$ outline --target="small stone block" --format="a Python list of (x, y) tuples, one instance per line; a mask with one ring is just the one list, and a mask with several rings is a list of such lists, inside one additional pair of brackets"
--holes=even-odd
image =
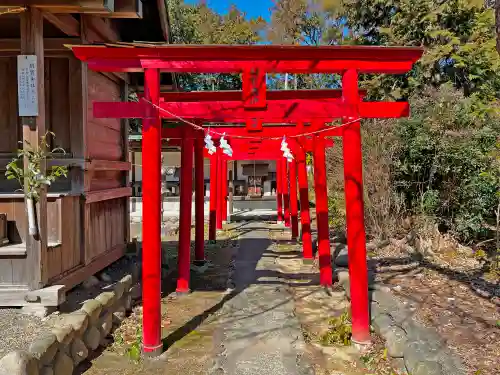
[(422, 361), (424, 362), (419, 362), (411, 373), (413, 375), (438, 375), (442, 373), (442, 369), (440, 364), (436, 362), (430, 361)]
[(101, 313), (103, 307), (100, 302), (94, 299), (91, 299), (84, 303), (81, 309), (81, 310), (85, 312), (89, 317), (90, 324), (94, 325), (98, 320)]
[(99, 320), (98, 327), (101, 335), (101, 339), (105, 337), (111, 332), (112, 326), (112, 315), (110, 312), (106, 312)]
[(136, 299), (140, 298), (140, 297), (142, 293), (141, 289), (139, 285), (135, 285), (131, 288), (130, 293), (131, 297), (133, 300)]
[(72, 374), (74, 367), (72, 359), (69, 356), (62, 352), (58, 352), (54, 361), (53, 367), (54, 373), (54, 375), (65, 375)]
[(88, 354), (88, 350), (83, 341), (79, 338), (75, 338), (71, 346), (70, 354), (72, 359), (75, 364), (76, 365), (77, 365), (87, 358)]
[(125, 291), (124, 285), (120, 282), (118, 282), (114, 285), (113, 290), (115, 293), (115, 299), (120, 299)]
[(0, 359), (0, 375), (39, 375), (39, 366), (38, 361), (27, 352), (25, 351), (14, 351), (10, 352)]
[(126, 293), (122, 298), (123, 300), (123, 304), (126, 311), (131, 311), (132, 309), (132, 297), (130, 293)]
[(132, 275), (125, 275), (120, 281), (123, 285), (126, 292), (128, 292), (130, 289), (133, 283), (133, 280)]
[(85, 312), (81, 311), (77, 311), (67, 315), (63, 317), (61, 325), (66, 325), (71, 326), (78, 335), (82, 335), (85, 331), (87, 329), (89, 320), (88, 316)]
[(117, 326), (119, 326), (125, 318), (126, 316), (126, 311), (124, 306), (118, 306), (113, 313), (113, 324)]
[(349, 281), (349, 272), (347, 271), (341, 270), (337, 272), (337, 276), (339, 281), (339, 284), (343, 285), (346, 281)]
[(388, 355), (394, 358), (403, 358), (405, 346), (407, 339), (405, 332), (400, 327), (392, 326), (382, 335), (386, 339), (386, 343), (387, 351)]
[(56, 354), (58, 350), (59, 344), (55, 335), (51, 333), (48, 333), (33, 341), (30, 346), (29, 349), (30, 354), (39, 361), (41, 365), (50, 365)]
[(378, 316), (373, 320), (373, 326), (376, 332), (383, 335), (385, 333), (390, 330), (391, 327), (394, 323), (391, 317), (387, 314), (382, 314)]
[(92, 350), (92, 351), (97, 349), (98, 348), (101, 336), (100, 332), (96, 327), (92, 326), (90, 326), (87, 330), (83, 336), (83, 340), (88, 349)]
[(75, 332), (71, 326), (67, 325), (68, 326), (59, 326), (55, 327), (52, 331), (52, 333), (56, 336), (57, 340), (60, 344), (67, 345), (71, 342), (74, 336)]
[(116, 298), (116, 294), (112, 291), (107, 291), (109, 292), (104, 292), (98, 295), (96, 298), (97, 301), (100, 302), (104, 309), (105, 308), (110, 308), (115, 302)]

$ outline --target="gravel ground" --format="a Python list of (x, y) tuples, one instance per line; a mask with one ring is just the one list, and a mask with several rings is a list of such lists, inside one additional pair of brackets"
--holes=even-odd
[(118, 280), (131, 271), (131, 267), (136, 261), (134, 257), (124, 257), (103, 271), (109, 277), (108, 281), (96, 280), (97, 282), (92, 288), (86, 289), (79, 285), (67, 294), (65, 303), (59, 306), (59, 310), (45, 318), (40, 318), (21, 314), (20, 309), (0, 309), (0, 358), (9, 352), (15, 350), (27, 350), (34, 339), (45, 332), (49, 332), (53, 326), (54, 321), (59, 317), (60, 313), (68, 313), (80, 309), (83, 302), (96, 296), (102, 292), (102, 289)]
[(20, 314), (19, 309), (12, 309), (0, 309), (0, 358), (9, 352), (15, 350), (27, 350), (33, 339), (43, 332), (48, 330), (50, 326), (48, 322), (36, 317)]

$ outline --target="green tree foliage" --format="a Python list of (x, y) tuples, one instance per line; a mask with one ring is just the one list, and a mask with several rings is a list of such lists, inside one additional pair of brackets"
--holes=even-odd
[[(342, 44), (424, 46), (424, 56), (407, 75), (361, 75), (361, 87), (368, 89), (368, 98), (391, 100), (408, 99), (412, 109), (411, 118), (402, 120), (367, 121), (364, 127), (365, 180), (368, 224), (380, 229), (390, 214), (403, 212), (430, 216), (464, 241), (468, 242), (491, 237), (499, 200), (500, 182), (498, 161), (500, 128), (497, 102), (500, 94), (500, 60), (496, 51), (495, 10), (491, 3), (481, 0), (274, 0), (271, 17), (267, 25), (261, 18), (249, 19), (234, 6), (227, 15), (217, 14), (203, 3), (196, 5), (187, 5), (181, 0), (169, 0), (169, 13), (174, 43), (202, 44), (244, 44), (263, 43), (306, 45), (338, 45)], [(268, 76), (268, 89), (303, 89), (340, 87), (340, 76), (333, 74), (282, 74)], [(240, 76), (216, 74), (212, 75), (188, 75), (180, 78), (184, 90), (241, 89)], [(340, 155), (332, 164), (338, 169), (329, 171), (332, 181), (343, 174)], [(334, 196), (342, 197), (342, 181), (336, 181)]]
[(398, 121), (394, 131), (397, 136), (399, 149), (393, 164), (393, 183), (398, 192), (403, 192), (407, 206), (418, 212), (435, 218), (459, 236), (462, 240), (469, 241), (488, 236), (488, 224), (494, 223), (497, 202), (498, 180), (492, 177), (495, 166), (495, 161), (492, 151), (495, 147), (500, 129), (500, 120), (493, 108), (487, 108), (477, 104), (477, 99), (473, 97), (465, 98), (457, 91), (444, 85), (439, 91), (428, 90), (412, 101), (412, 118)]
[[(262, 18), (246, 19), (244, 14), (234, 5), (227, 14), (221, 15), (215, 12), (202, 2), (196, 5), (185, 4), (183, 0), (169, 0), (168, 5), (171, 28), (172, 41), (177, 44), (254, 44), (261, 40), (260, 33), (265, 22)], [(241, 81), (238, 75), (218, 74), (192, 74), (179, 76), (182, 89), (189, 91), (194, 90), (216, 90), (241, 89)]]
[(425, 54), (414, 70), (404, 77), (375, 77), (367, 82), (379, 97), (389, 96), (394, 98), (407, 97), (413, 92), (425, 89), (428, 85), (437, 86), (450, 82), (467, 95), (475, 94), (486, 99), (493, 99), (498, 97), (500, 86), (500, 62), (495, 47), (495, 33), (494, 10), (485, 7), (483, 0), (454, 0), (437, 2), (433, 0), (345, 0), (344, 7), (348, 26), (353, 30), (356, 43), (362, 44), (383, 45), (421, 46), (425, 48)]

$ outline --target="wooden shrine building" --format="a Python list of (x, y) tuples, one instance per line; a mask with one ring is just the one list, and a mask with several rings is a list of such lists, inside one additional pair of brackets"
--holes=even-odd
[[(132, 192), (128, 182), (128, 133), (127, 120), (94, 118), (92, 108), (92, 101), (114, 101), (126, 99), (133, 75), (126, 73), (103, 73), (92, 71), (63, 46), (69, 44), (97, 44), (127, 42), (142, 40), (168, 42), (167, 12), (164, 0), (67, 0), (0, 0), (0, 219), (0, 306), (21, 306), (36, 302), (49, 306), (58, 306), (64, 299), (65, 292), (115, 261), (124, 254), (129, 236), (128, 199)], [(17, 181), (5, 179), (6, 165), (10, 162), (23, 142), (28, 141), (33, 145), (48, 131), (55, 133), (55, 138), (49, 138), (51, 148), (60, 147), (66, 151), (47, 163), (69, 166), (69, 177), (57, 181), (42, 193), (37, 207), (38, 235), (29, 235), (24, 195), (20, 190)], [(37, 85), (32, 88), (38, 115), (27, 117), (19, 117), (18, 82), (18, 58), (28, 54), (36, 63)]]

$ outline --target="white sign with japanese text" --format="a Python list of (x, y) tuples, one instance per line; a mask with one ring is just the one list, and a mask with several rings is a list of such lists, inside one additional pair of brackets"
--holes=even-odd
[(18, 89), (19, 115), (22, 117), (27, 116), (38, 116), (38, 102), (37, 79), (37, 59), (35, 55), (17, 55)]

